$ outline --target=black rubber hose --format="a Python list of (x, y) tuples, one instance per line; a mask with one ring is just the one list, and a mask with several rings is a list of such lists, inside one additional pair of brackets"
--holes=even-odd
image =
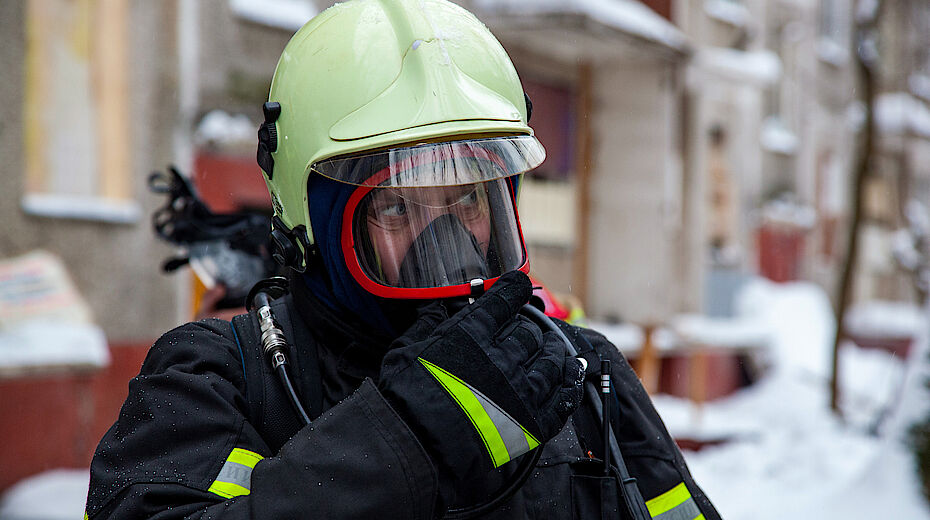
[(488, 501), (477, 505), (448, 510), (444, 518), (453, 519), (469, 519), (484, 516), (502, 505), (514, 495), (525, 483), (534, 469), (541, 455), (543, 446), (538, 446), (532, 455), (528, 454), (524, 455), (519, 467), (515, 472), (516, 476), (507, 487), (502, 489), (492, 498)]
[(310, 425), (311, 421), (308, 415), (302, 405), (291, 382), (286, 370), (286, 364), (277, 365), (276, 372), (287, 394), (292, 406), (303, 422), (305, 426)]

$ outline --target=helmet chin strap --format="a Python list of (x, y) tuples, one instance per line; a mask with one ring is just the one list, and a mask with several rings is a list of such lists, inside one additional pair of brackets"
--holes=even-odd
[(486, 256), (482, 251), (475, 236), (465, 227), (457, 216), (448, 213), (438, 217), (422, 230), (405, 255), (400, 267), (400, 284), (406, 287), (441, 287), (458, 284), (477, 278), (488, 279), (488, 266)]

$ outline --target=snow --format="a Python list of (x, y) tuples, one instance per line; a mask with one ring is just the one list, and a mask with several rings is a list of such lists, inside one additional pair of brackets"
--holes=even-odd
[(733, 318), (715, 318), (694, 314), (677, 316), (673, 322), (673, 328), (680, 340), (688, 344), (703, 345), (709, 345), (719, 348), (740, 348), (753, 347), (764, 348), (769, 344), (771, 335), (768, 330), (762, 327), (753, 319)]
[(852, 335), (879, 338), (912, 338), (917, 336), (925, 318), (917, 307), (909, 303), (886, 301), (872, 301), (853, 305), (847, 310), (846, 322), (846, 328)]
[(783, 225), (808, 230), (812, 229), (816, 222), (817, 215), (815, 210), (811, 207), (800, 203), (795, 195), (790, 193), (786, 193), (781, 196), (772, 200), (766, 201), (759, 214), (764, 224), (770, 224)]
[(222, 110), (213, 110), (206, 114), (198, 124), (194, 134), (196, 144), (235, 145), (253, 145), (258, 126), (251, 121), (248, 116), (241, 114), (230, 114)]
[(689, 45), (686, 37), (679, 29), (644, 5), (632, 0), (475, 0), (475, 6), (481, 11), (506, 14), (530, 15), (539, 14), (576, 14), (583, 15), (604, 24), (678, 50), (686, 50)]
[(72, 323), (36, 319), (27, 321), (4, 330), (0, 335), (0, 373), (39, 367), (80, 366), (89, 367), (102, 367), (109, 364), (110, 358), (106, 338), (102, 329), (94, 324), (86, 323)]
[(899, 134), (911, 131), (921, 137), (930, 137), (930, 110), (927, 105), (905, 92), (883, 93), (877, 97), (875, 108), (875, 119), (878, 127), (884, 134)]
[[(640, 326), (631, 323), (611, 324), (588, 319), (588, 327), (600, 333), (622, 352), (632, 354), (638, 352), (642, 346), (646, 335)], [(679, 347), (680, 341), (675, 332), (667, 327), (661, 327), (654, 330), (652, 336), (653, 345), (660, 351), (669, 351)]]
[(748, 22), (750, 18), (750, 14), (747, 8), (743, 5), (737, 2), (730, 0), (706, 0), (704, 3), (704, 11), (709, 16), (737, 27), (744, 27)]
[(911, 93), (926, 100), (930, 100), (930, 76), (915, 73), (910, 75), (908, 78), (908, 86)]
[(820, 59), (837, 67), (841, 67), (847, 64), (850, 58), (850, 54), (847, 48), (841, 43), (829, 37), (823, 37), (818, 40), (816, 47), (817, 54)]
[(775, 284), (756, 279), (738, 297), (739, 315), (753, 318), (772, 332), (771, 348), (774, 367), (762, 381), (727, 398), (698, 405), (684, 399), (658, 395), (653, 400), (673, 435), (700, 440), (728, 441), (684, 454), (694, 477), (727, 520), (788, 518), (824, 520), (858, 518), (930, 519), (930, 510), (921, 496), (913, 459), (904, 442), (906, 427), (926, 412), (928, 399), (920, 382), (926, 380), (926, 351), (929, 311), (922, 312), (919, 346), (907, 362), (882, 351), (861, 349), (848, 342), (841, 349), (841, 403), (846, 421), (839, 420), (829, 412), (828, 365), (835, 325), (825, 293), (809, 283)]
[(760, 138), (760, 141), (763, 149), (771, 152), (790, 155), (796, 152), (798, 145), (798, 139), (795, 133), (788, 129), (780, 118), (773, 116), (769, 116), (763, 121)]
[(58, 469), (45, 472), (21, 481), (8, 490), (0, 501), (0, 519), (11, 520), (72, 520), (82, 518), (89, 484), (89, 471), (85, 469)]
[(700, 68), (739, 82), (749, 82), (764, 86), (772, 84), (778, 80), (782, 71), (781, 59), (774, 53), (768, 50), (748, 51), (719, 47), (703, 47), (697, 51), (695, 60)]
[(256, 23), (293, 31), (297, 30), (319, 12), (318, 8), (309, 0), (229, 0), (230, 6), (239, 17)]

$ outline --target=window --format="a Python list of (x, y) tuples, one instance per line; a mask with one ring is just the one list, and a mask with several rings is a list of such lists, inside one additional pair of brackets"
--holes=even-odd
[(25, 211), (37, 215), (133, 223), (139, 216), (139, 206), (131, 199), (130, 150), (128, 111), (127, 0), (88, 0), (79, 2), (67, 0), (29, 0), (27, 7), (27, 26), (24, 122), (26, 191), (22, 203)]

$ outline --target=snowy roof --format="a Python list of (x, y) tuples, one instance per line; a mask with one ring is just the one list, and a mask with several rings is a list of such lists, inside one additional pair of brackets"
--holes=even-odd
[(550, 15), (576, 15), (605, 26), (681, 52), (688, 52), (690, 48), (688, 39), (678, 28), (643, 4), (632, 0), (473, 0), (477, 10), (487, 13), (510, 15), (518, 15), (529, 18)]

